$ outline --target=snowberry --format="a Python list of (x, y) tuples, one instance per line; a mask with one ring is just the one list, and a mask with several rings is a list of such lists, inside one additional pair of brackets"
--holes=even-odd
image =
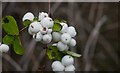
[(71, 46), (75, 46), (76, 44), (76, 40), (75, 39), (71, 39), (69, 45)]
[(40, 21), (45, 18), (49, 16), (47, 15), (49, 14), (42, 12), (40, 14), (39, 12), (39, 17), (38, 17)]
[(52, 33), (52, 29), (48, 29), (47, 34), (51, 34)]
[(48, 32), (48, 28), (46, 27), (42, 27), (40, 30), (40, 31), (42, 34), (46, 34)]
[(0, 47), (0, 51), (2, 52), (6, 52), (4, 53), (8, 52), (9, 48), (9, 46), (5, 44), (1, 44)]
[(52, 33), (53, 41), (56, 42), (60, 41), (61, 35), (62, 34), (58, 32), (54, 32)]
[(69, 55), (65, 55), (62, 59), (63, 60), (61, 60), (63, 65), (68, 66), (69, 65), (73, 65), (74, 61), (73, 57)]
[(62, 26), (62, 28), (60, 32), (62, 33), (66, 33), (68, 28), (68, 25), (65, 23), (60, 23)]
[(33, 35), (33, 37), (35, 40), (36, 41), (41, 41), (43, 36), (40, 31), (39, 33), (38, 31), (38, 33)]
[(55, 61), (52, 63), (52, 67), (53, 71), (63, 71), (64, 69), (64, 67), (60, 61)]
[(24, 21), (28, 19), (28, 20), (33, 21), (34, 17), (34, 16), (31, 12), (27, 12), (23, 17), (22, 21)]
[(46, 34), (44, 35), (43, 36), (43, 43), (47, 43), (46, 44), (51, 42), (52, 38), (52, 35), (50, 34)]
[(59, 51), (63, 51), (68, 49), (68, 46), (60, 41), (57, 43), (57, 49), (58, 47)]
[(74, 27), (73, 26), (69, 26), (71, 27), (68, 27), (67, 32), (68, 33), (72, 36), (70, 37), (75, 37), (76, 35), (76, 31)]
[(43, 27), (52, 28), (54, 23), (54, 21), (49, 17), (47, 17), (43, 19), (42, 18), (41, 23)]
[(61, 35), (61, 40), (64, 44), (68, 44), (70, 42), (71, 38), (71, 36), (67, 33), (65, 33)]
[(52, 46), (57, 46), (57, 43), (53, 43), (55, 44), (52, 44)]
[(29, 33), (34, 33), (34, 34), (38, 32), (39, 32), (42, 27), (39, 22), (35, 22), (37, 21), (33, 22), (32, 22), (29, 27), (28, 30)]
[(65, 71), (75, 71), (75, 69), (74, 65), (69, 65), (65, 67)]

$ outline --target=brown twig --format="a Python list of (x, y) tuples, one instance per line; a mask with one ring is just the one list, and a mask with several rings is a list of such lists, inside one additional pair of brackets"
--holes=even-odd
[(27, 26), (23, 28), (18, 32), (20, 33), (26, 29), (27, 27)]
[(9, 55), (5, 54), (3, 54), (2, 57), (6, 60), (15, 68), (16, 68), (17, 71), (22, 71), (22, 69), (19, 64), (12, 59)]

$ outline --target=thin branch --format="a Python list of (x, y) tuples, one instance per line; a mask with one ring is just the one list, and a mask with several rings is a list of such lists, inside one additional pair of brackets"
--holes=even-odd
[[(101, 19), (101, 21), (100, 19), (91, 33), (85, 46), (85, 48), (83, 56), (84, 62), (85, 60), (87, 64), (86, 65), (88, 66), (85, 66), (85, 71), (89, 71), (91, 66), (90, 67), (90, 62), (89, 64), (90, 60), (89, 54), (90, 48), (94, 41), (94, 45), (95, 43), (97, 40), (98, 39), (94, 39), (98, 37), (99, 33), (99, 31), (101, 27), (104, 23), (106, 20), (106, 16), (103, 16)], [(94, 51), (95, 48), (90, 49)]]
[(19, 33), (20, 33), (26, 29), (27, 27), (27, 26), (23, 28), (22, 28)]
[(2, 55), (4, 59), (8, 61), (14, 68), (16, 68), (17, 71), (22, 71), (22, 69), (19, 64), (12, 59), (9, 55), (5, 54)]
[(39, 65), (42, 61), (46, 54), (46, 49), (43, 49), (39, 55), (37, 60), (34, 62), (34, 67), (33, 65), (32, 71), (36, 71), (38, 69)]

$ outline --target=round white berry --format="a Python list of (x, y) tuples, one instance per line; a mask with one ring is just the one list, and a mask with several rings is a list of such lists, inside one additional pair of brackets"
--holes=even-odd
[(27, 12), (23, 17), (22, 21), (24, 21), (28, 19), (28, 20), (33, 21), (34, 17), (34, 16), (31, 12)]
[(54, 21), (49, 17), (47, 17), (43, 19), (42, 18), (41, 23), (43, 27), (52, 28), (54, 23)]
[(73, 26), (69, 26), (71, 27), (68, 27), (67, 32), (68, 33), (72, 36), (70, 37), (75, 37), (76, 35), (76, 31), (74, 27)]
[(60, 41), (61, 35), (62, 34), (58, 32), (54, 32), (52, 33), (53, 41), (56, 42)]
[(52, 46), (57, 46), (57, 43), (53, 43), (55, 44), (52, 44)]
[(65, 23), (60, 23), (62, 26), (62, 28), (60, 32), (62, 33), (66, 33), (68, 28), (68, 25)]
[(52, 39), (52, 35), (50, 34), (46, 34), (44, 35), (43, 36), (43, 42), (47, 44), (48, 43), (50, 43)]
[(65, 71), (75, 71), (75, 69), (74, 65), (69, 65), (65, 67)]
[(28, 31), (28, 32), (30, 35), (34, 35), (33, 31), (32, 33), (29, 26)]
[(65, 33), (61, 35), (61, 40), (64, 44), (68, 44), (70, 42), (71, 38), (71, 36), (67, 33)]
[(75, 46), (76, 44), (76, 40), (75, 39), (71, 39), (69, 45), (70, 46)]
[(0, 47), (0, 51), (2, 52), (6, 52), (4, 53), (8, 52), (9, 48), (9, 46), (5, 44), (1, 44)]
[(48, 29), (47, 34), (51, 34), (52, 33), (52, 29)]
[(57, 49), (58, 47), (59, 51), (63, 51), (69, 48), (68, 47), (68, 46), (60, 41), (57, 43)]
[(43, 36), (40, 31), (39, 33), (38, 31), (38, 33), (33, 35), (33, 37), (35, 40), (36, 41), (41, 41)]
[(46, 34), (48, 32), (48, 28), (46, 27), (42, 27), (40, 30), (40, 31), (42, 34)]
[(54, 61), (52, 64), (52, 70), (55, 71), (64, 71), (64, 67), (60, 61)]
[(49, 14), (42, 12), (40, 14), (39, 12), (39, 17), (38, 17), (40, 21), (45, 18), (49, 16), (47, 15)]
[(71, 65), (73, 65), (74, 61), (73, 57), (69, 55), (65, 55), (62, 59), (62, 64), (66, 66)]
[(34, 34), (38, 32), (39, 32), (42, 27), (39, 22), (35, 22), (37, 21), (33, 22), (32, 22), (29, 27), (28, 30), (29, 33), (34, 33)]

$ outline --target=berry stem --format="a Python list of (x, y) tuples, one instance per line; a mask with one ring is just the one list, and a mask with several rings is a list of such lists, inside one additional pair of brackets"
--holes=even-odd
[(27, 27), (27, 26), (23, 28), (18, 32), (20, 33), (26, 29)]
[(51, 7), (50, 0), (49, 1), (49, 8), (48, 12), (49, 10), (48, 15), (51, 16)]

